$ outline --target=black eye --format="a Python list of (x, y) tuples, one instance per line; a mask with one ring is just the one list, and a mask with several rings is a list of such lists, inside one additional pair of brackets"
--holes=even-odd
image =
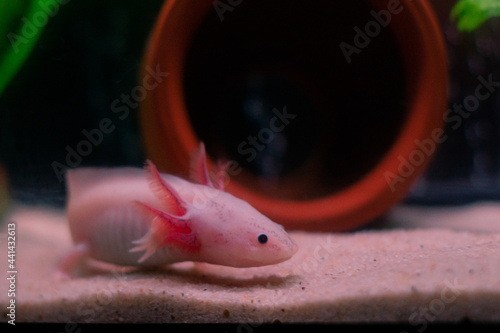
[(263, 244), (267, 243), (268, 239), (267, 235), (264, 234), (260, 234), (258, 237), (258, 239), (259, 243)]

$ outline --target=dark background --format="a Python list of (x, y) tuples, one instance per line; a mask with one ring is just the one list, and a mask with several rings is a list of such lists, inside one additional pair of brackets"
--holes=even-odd
[(142, 165), (144, 158), (138, 131), (137, 109), (131, 110), (131, 114), (123, 120), (111, 112), (111, 103), (124, 93), (128, 94), (136, 84), (142, 56), (148, 36), (163, 2), (162, 0), (152, 0), (143, 2), (115, 0), (73, 0), (61, 6), (57, 15), (49, 21), (35, 49), (21, 70), (0, 98), (0, 161), (8, 169), (13, 198), (29, 203), (45, 203), (63, 205), (65, 198), (65, 188), (56, 175), (51, 165), (55, 161), (65, 164), (67, 145), (75, 149), (78, 143), (85, 138), (81, 133), (83, 129), (91, 130), (99, 127), (99, 121), (105, 117), (110, 118), (117, 126), (112, 133), (106, 134), (101, 144), (94, 146), (91, 154), (82, 159), (80, 165)]
[[(137, 83), (138, 72), (141, 68), (141, 61), (147, 39), (163, 1), (153, 0), (143, 2), (119, 0), (83, 1), (74, 0), (61, 7), (59, 13), (47, 24), (38, 44), (26, 63), (0, 98), (0, 163), (6, 167), (10, 177), (9, 181), (14, 199), (27, 203), (63, 205), (65, 201), (64, 183), (59, 181), (52, 167), (54, 161), (65, 164), (66, 146), (75, 147), (83, 138), (81, 130), (97, 128), (104, 117), (110, 118), (117, 127), (82, 160), (80, 166), (91, 165), (109, 166), (120, 165), (142, 165), (145, 157), (138, 128), (137, 109), (131, 109), (131, 114), (123, 120), (111, 111), (111, 103), (125, 93), (129, 93)], [(447, 129), (448, 140), (442, 145), (423, 179), (415, 185), (407, 200), (408, 202), (430, 204), (457, 204), (482, 199), (500, 199), (500, 92), (496, 91), (494, 95), (484, 102), (457, 130)], [(500, 81), (500, 20), (492, 19), (474, 33), (459, 33), (447, 17), (453, 1), (436, 2), (438, 12), (448, 45), (450, 73), (450, 104), (461, 103), (466, 96), (473, 94), (478, 83), (477, 76), (493, 74), (495, 81)]]

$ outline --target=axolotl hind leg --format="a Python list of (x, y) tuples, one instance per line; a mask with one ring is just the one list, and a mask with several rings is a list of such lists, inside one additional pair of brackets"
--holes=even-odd
[(84, 242), (77, 244), (63, 257), (59, 261), (54, 272), (54, 278), (57, 280), (61, 280), (70, 279), (75, 269), (82, 261), (88, 257), (90, 252), (88, 244)]

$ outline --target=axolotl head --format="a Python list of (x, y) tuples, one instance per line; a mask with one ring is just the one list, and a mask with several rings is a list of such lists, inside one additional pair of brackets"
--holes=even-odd
[(259, 212), (245, 201), (237, 198), (226, 192), (217, 191), (217, 195), (206, 201), (204, 205), (197, 210), (197, 216), (192, 217), (197, 236), (201, 244), (200, 256), (202, 260), (209, 263), (237, 267), (249, 267), (269, 265), (279, 263), (289, 259), (298, 251), (298, 246), (281, 225), (274, 222)]

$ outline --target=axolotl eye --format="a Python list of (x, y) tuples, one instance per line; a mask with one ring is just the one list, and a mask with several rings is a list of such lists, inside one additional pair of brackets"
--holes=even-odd
[(266, 244), (268, 240), (268, 238), (266, 234), (261, 234), (258, 236), (258, 240), (260, 244)]

